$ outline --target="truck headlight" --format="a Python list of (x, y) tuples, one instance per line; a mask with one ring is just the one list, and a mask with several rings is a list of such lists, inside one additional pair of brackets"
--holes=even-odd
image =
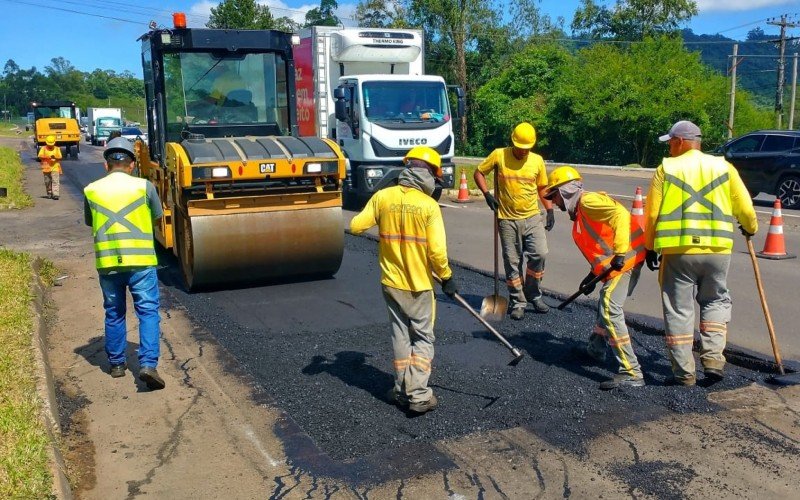
[(375, 179), (383, 177), (384, 173), (382, 169), (380, 168), (370, 168), (366, 169), (365, 174), (366, 178), (371, 179)]
[(442, 169), (443, 175), (452, 175), (454, 171), (454, 168), (451, 166), (443, 166)]

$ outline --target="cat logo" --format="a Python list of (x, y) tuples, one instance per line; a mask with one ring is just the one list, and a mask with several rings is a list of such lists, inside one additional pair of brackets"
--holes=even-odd
[(264, 174), (265, 173), (274, 173), (276, 164), (274, 163), (260, 163), (259, 166), (260, 173)]

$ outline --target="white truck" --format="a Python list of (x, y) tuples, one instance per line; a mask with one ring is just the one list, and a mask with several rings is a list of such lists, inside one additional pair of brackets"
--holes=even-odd
[(122, 113), (120, 108), (88, 108), (87, 115), (87, 127), (86, 140), (95, 146), (99, 145), (103, 146), (108, 140), (109, 135), (114, 131), (121, 131), (122, 123)]
[(300, 44), (294, 50), (299, 135), (327, 137), (337, 140), (348, 160), (347, 178), (343, 190), (345, 204), (353, 206), (363, 203), (376, 191), (396, 183), (403, 166), (402, 160), (411, 147), (423, 144), (441, 153), (445, 188), (454, 186), (454, 131), (453, 122), (464, 113), (464, 93), (460, 87), (453, 86), (457, 104), (455, 112), (451, 110), (448, 87), (442, 77), (424, 74), (424, 37), (421, 29), (400, 29), (348, 28), (316, 26), (300, 31)]

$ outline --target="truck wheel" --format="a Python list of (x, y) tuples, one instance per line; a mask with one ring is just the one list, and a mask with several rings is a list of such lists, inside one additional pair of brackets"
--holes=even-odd
[(800, 176), (792, 175), (788, 175), (781, 179), (776, 190), (776, 194), (781, 201), (782, 207), (792, 209), (800, 208)]

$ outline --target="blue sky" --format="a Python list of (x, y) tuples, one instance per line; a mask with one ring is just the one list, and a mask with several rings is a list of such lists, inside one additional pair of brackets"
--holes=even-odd
[[(111, 69), (119, 72), (128, 70), (141, 77), (140, 46), (136, 39), (147, 30), (148, 21), (153, 20), (164, 25), (172, 25), (171, 12), (180, 11), (187, 12), (189, 27), (201, 27), (207, 19), (210, 7), (217, 5), (218, 1), (137, 0), (0, 0), (0, 6), (6, 20), (0, 38), (0, 65), (12, 58), (21, 67), (26, 69), (35, 66), (41, 71), (53, 57), (63, 56), (81, 71), (91, 71), (96, 68)], [(767, 32), (777, 32), (777, 28), (766, 24), (765, 19), (786, 14), (795, 14), (794, 20), (800, 22), (800, 0), (696, 0), (701, 13), (689, 23), (688, 27), (700, 34), (720, 33), (731, 38), (743, 39), (750, 29), (760, 26)], [(270, 6), (274, 16), (287, 16), (302, 20), (305, 11), (319, 5), (311, 0), (258, 0)], [(555, 18), (562, 16), (568, 26), (580, 0), (541, 0), (541, 11)], [(340, 0), (340, 18), (352, 17), (357, 0), (349, 1)], [(800, 36), (800, 29), (789, 30), (790, 35)], [(615, 0), (599, 0), (600, 3), (613, 4)]]

